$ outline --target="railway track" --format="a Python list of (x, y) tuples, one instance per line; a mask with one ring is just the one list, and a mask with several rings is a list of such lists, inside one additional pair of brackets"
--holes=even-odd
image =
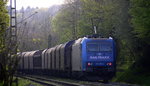
[(69, 81), (65, 80), (52, 79), (44, 77), (38, 76), (34, 76), (28, 75), (24, 76), (20, 75), (16, 75), (21, 78), (27, 79), (40, 84), (44, 86), (140, 86), (138, 85), (131, 84), (121, 83), (113, 82), (107, 83), (95, 82), (83, 81), (73, 80)]
[(26, 76), (18, 75), (16, 76), (24, 79), (27, 79), (40, 84), (46, 86), (83, 86), (83, 85), (76, 83), (72, 83), (64, 81), (62, 81), (51, 79), (44, 78), (33, 76), (28, 76), (30, 75)]

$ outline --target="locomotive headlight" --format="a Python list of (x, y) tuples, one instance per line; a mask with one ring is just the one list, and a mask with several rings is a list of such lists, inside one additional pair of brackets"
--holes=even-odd
[(87, 65), (90, 66), (93, 64), (89, 62), (88, 61)]
[(106, 64), (109, 66), (112, 66), (112, 63), (110, 62)]
[(86, 64), (89, 66), (92, 64), (88, 63)]

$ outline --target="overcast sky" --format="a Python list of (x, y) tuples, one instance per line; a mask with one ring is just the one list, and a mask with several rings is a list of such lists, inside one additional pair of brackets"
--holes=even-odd
[[(17, 4), (17, 8), (18, 10), (22, 8), (23, 6), (25, 8), (29, 6), (32, 7), (40, 7), (38, 8), (45, 7), (43, 8), (49, 7), (53, 5), (54, 5), (58, 4), (56, 5), (61, 4), (65, 1), (63, 0), (16, 0)], [(12, 1), (13, 1), (14, 0), (12, 0)], [(9, 3), (8, 4), (9, 6)]]

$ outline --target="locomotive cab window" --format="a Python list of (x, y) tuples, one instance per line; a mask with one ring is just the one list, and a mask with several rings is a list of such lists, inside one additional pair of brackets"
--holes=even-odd
[(97, 44), (92, 43), (94, 44), (87, 44), (87, 51), (90, 52), (94, 52), (99, 51), (99, 45)]
[(100, 51), (102, 51), (111, 52), (112, 50), (112, 46), (109, 44), (100, 44)]

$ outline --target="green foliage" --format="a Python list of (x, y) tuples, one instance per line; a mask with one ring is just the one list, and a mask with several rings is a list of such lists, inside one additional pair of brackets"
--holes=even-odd
[(72, 8), (72, 4), (70, 8), (70, 5), (66, 4), (54, 18), (53, 17), (52, 24), (53, 32), (54, 32), (58, 35), (59, 39), (58, 44), (61, 43), (63, 43), (72, 39), (78, 38), (77, 37), (77, 30), (76, 32), (77, 28), (77, 19), (76, 15), (78, 15), (73, 11), (77, 10), (73, 7)]
[[(117, 74), (117, 76), (115, 81), (124, 82), (132, 83), (137, 84), (139, 84), (143, 86), (148, 86), (150, 85), (149, 80), (150, 82), (150, 70), (149, 72), (150, 66), (149, 68), (150, 62), (150, 57), (149, 59), (150, 53), (149, 54), (150, 48), (150, 14), (150, 1), (148, 0), (130, 0), (131, 6), (129, 13), (130, 13), (132, 17), (131, 20), (132, 25), (133, 29), (131, 37), (133, 37), (134, 41), (126, 41), (130, 43), (129, 46), (131, 46), (132, 50), (129, 49), (131, 48), (127, 48), (131, 51), (128, 52), (134, 52), (132, 56), (136, 57), (134, 64), (131, 64), (129, 68), (124, 72), (120, 73), (119, 71)], [(123, 43), (125, 43), (124, 41)], [(127, 50), (126, 48), (125, 50)], [(125, 77), (127, 78), (124, 78)]]
[(137, 61), (134, 66), (138, 68), (138, 67), (142, 69), (141, 70), (140, 72), (143, 72), (148, 73), (150, 68), (148, 65), (150, 65), (150, 57), (149, 59), (150, 53), (149, 54), (150, 48), (149, 50), (150, 46), (150, 14), (149, 16), (150, 12), (150, 1), (148, 0), (131, 0), (131, 6), (130, 13), (132, 17), (131, 21), (134, 28), (134, 32), (136, 36), (139, 41), (138, 42), (137, 49), (138, 49), (137, 53), (138, 51), (137, 55), (140, 55), (137, 57), (139, 57)]
[[(36, 86), (43, 86), (39, 84), (31, 81), (29, 80), (19, 78), (18, 82), (18, 86), (33, 86), (31, 85)], [(15, 86), (15, 85), (14, 84), (14, 86)]]
[(137, 71), (141, 70), (139, 69), (135, 69), (131, 68), (133, 69), (130, 68), (128, 69), (124, 72), (117, 72), (117, 76), (116, 77), (113, 81), (118, 82), (124, 82), (128, 83), (137, 84), (144, 86), (149, 86), (150, 84), (149, 79), (150, 81), (150, 77), (149, 76), (150, 74), (147, 74), (137, 73)]
[(3, 44), (4, 40), (4, 35), (6, 28), (7, 30), (9, 20), (8, 17), (9, 19), (5, 5), (7, 4), (3, 1), (0, 1), (0, 52), (2, 52), (4, 47), (4, 42)]
[[(72, 34), (70, 33), (72, 33), (71, 30), (69, 30), (71, 26), (70, 22), (71, 23), (72, 22), (67, 21), (69, 17), (66, 17), (64, 16), (66, 12), (64, 8), (63, 12), (64, 11), (63, 13), (62, 11), (58, 14), (57, 14), (53, 20), (52, 25), (53, 29), (53, 33), (54, 32), (59, 36), (59, 40), (58, 43), (62, 43), (67, 41), (71, 39)], [(64, 22), (65, 21), (67, 22)]]
[(0, 53), (3, 53), (5, 49), (4, 50), (5, 46), (4, 42), (5, 36), (5, 32), (8, 27), (9, 21), (8, 12), (7, 14), (6, 6), (6, 2), (2, 1), (0, 1)]
[(134, 28), (134, 32), (135, 32), (137, 37), (141, 39), (145, 42), (149, 44), (150, 44), (150, 1), (148, 0), (131, 0), (131, 4), (132, 4), (130, 11), (132, 18), (131, 22), (132, 22)]
[(5, 61), (6, 57), (5, 57), (7, 52), (6, 51), (6, 46), (5, 41), (6, 39), (5, 34), (7, 27), (8, 29), (9, 22), (9, 18), (6, 8), (6, 2), (4, 0), (0, 0), (0, 64), (1, 68), (2, 68), (4, 69), (0, 69), (0, 85), (4, 85), (2, 84), (5, 83), (7, 84), (7, 82), (4, 82), (4, 80), (7, 81), (5, 77), (4, 77), (6, 73), (6, 72), (4, 71), (8, 69), (6, 65), (6, 59)]
[[(18, 78), (18, 83), (14, 82), (13, 81), (12, 86), (44, 86), (38, 83), (36, 83), (26, 79)], [(0, 85), (1, 86), (2, 86), (1, 82)]]

